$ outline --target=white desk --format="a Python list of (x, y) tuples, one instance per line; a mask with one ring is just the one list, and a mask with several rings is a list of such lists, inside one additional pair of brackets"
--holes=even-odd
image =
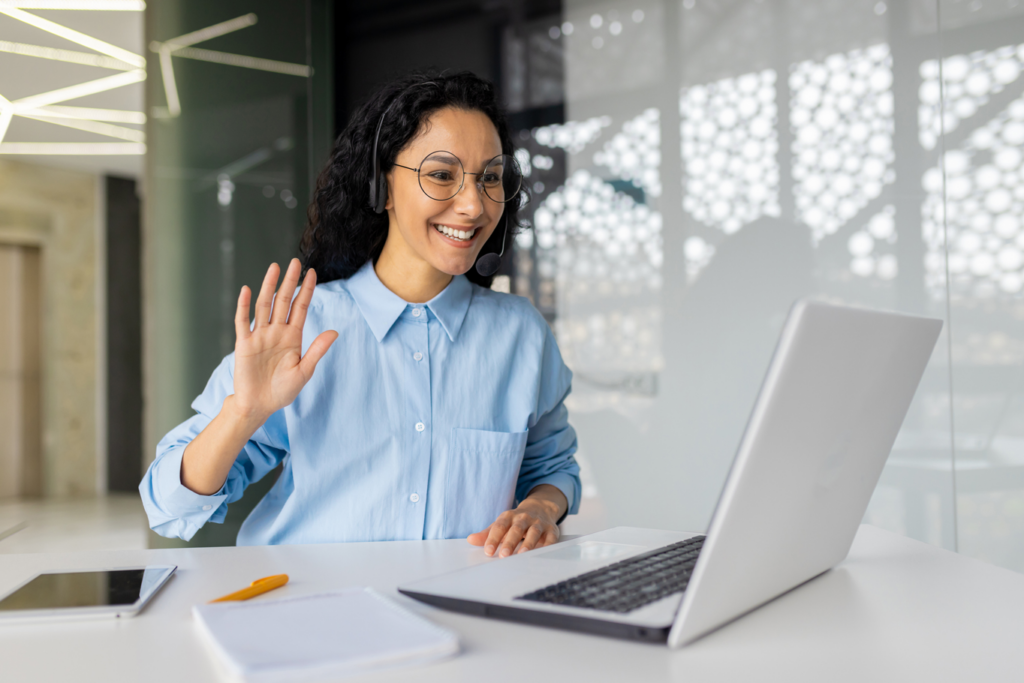
[(395, 586), (413, 579), (487, 561), (480, 550), (460, 541), (376, 543), (308, 546), (129, 551), (5, 556), (0, 564), (0, 594), (38, 571), (152, 563), (178, 564), (177, 574), (136, 619), (0, 626), (0, 679), (4, 683), (62, 681), (182, 681), (193, 683), (218, 680), (210, 658), (193, 629), (190, 605), (228, 593), (261, 576), (288, 572), (292, 583), (258, 600), (368, 584), (460, 634), (464, 652), (455, 659), (411, 669), (402, 669), (359, 677), (360, 681), (546, 681), (796, 681), (876, 683), (880, 681), (1024, 681), (1024, 576), (866, 526), (861, 528), (849, 558), (834, 570), (683, 650), (533, 627), (443, 612), (396, 594)]

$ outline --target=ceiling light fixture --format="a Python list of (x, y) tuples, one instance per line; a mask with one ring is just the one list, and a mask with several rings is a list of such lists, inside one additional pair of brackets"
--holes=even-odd
[[(144, 131), (103, 122), (107, 120), (122, 123), (142, 124), (147, 119), (142, 112), (51, 105), (145, 81), (145, 57), (22, 10), (24, 9), (143, 11), (146, 3), (140, 1), (106, 0), (32, 0), (28, 1), (0, 0), (0, 15), (4, 15), (99, 53), (95, 54), (0, 40), (0, 52), (117, 70), (123, 73), (21, 98), (13, 102), (0, 95), (0, 154), (41, 155), (140, 155), (146, 152)], [(128, 141), (104, 143), (50, 143), (44, 142), (2, 143), (14, 115)]]
[(180, 99), (178, 94), (171, 56), (171, 49), (166, 46), (161, 46), (159, 50), (159, 60), (169, 115), (176, 118), (181, 112)]
[(85, 65), (126, 71), (138, 68), (127, 62), (107, 56), (69, 50), (59, 49), (28, 44), (0, 40), (0, 52), (8, 53)]
[(187, 47), (171, 51), (174, 56), (196, 60), (222, 64), (239, 67), (305, 77), (310, 76), (310, 68), (306, 65), (252, 57), (197, 48)]
[(217, 37), (254, 25), (257, 21), (257, 16), (251, 13), (186, 34), (162, 43), (154, 41), (150, 46), (151, 50), (158, 53), (168, 112), (169, 117), (177, 117), (182, 112), (171, 57), (172, 53), (197, 43)]
[(142, 56), (71, 29), (16, 8), (0, 4), (0, 14), (4, 14), (30, 25), (119, 60), (127, 62), (136, 67), (140, 68), (145, 66), (145, 60)]
[(145, 10), (146, 4), (141, 0), (0, 0), (0, 6), (19, 8), (24, 9), (49, 10), (135, 11), (140, 12)]
[[(69, 10), (143, 11), (147, 5), (139, 0), (0, 0), (0, 13), (100, 53), (100, 55), (0, 40), (0, 52), (119, 70), (123, 73), (10, 101), (0, 95), (0, 154), (95, 155), (133, 155), (145, 153), (144, 131), (104, 122), (144, 124), (147, 116), (141, 112), (54, 105), (58, 103), (145, 81), (145, 57), (30, 13), (23, 9)], [(308, 65), (252, 57), (191, 47), (196, 44), (257, 24), (257, 15), (250, 13), (162, 42), (152, 42), (150, 48), (158, 54), (169, 113), (172, 117), (182, 113), (171, 56), (308, 78), (312, 72)], [(14, 115), (130, 141), (123, 143), (1, 143)]]
[(256, 24), (258, 20), (257, 15), (251, 13), (229, 20), (165, 41), (163, 45), (170, 47), (172, 51), (230, 33)]
[(141, 143), (60, 143), (31, 142), (27, 143), (0, 143), (0, 154), (33, 155), (73, 155), (77, 156), (108, 155), (143, 155), (146, 151), (146, 145)]
[(91, 120), (52, 117), (41, 114), (36, 111), (30, 112), (19, 112), (19, 116), (66, 127), (135, 142), (145, 142), (145, 133), (139, 130)]
[(146, 80), (145, 70), (139, 69), (47, 92), (22, 98), (13, 102), (16, 112), (35, 109), (44, 106), (118, 88)]
[(296, 76), (307, 77), (311, 76), (311, 69), (306, 65), (256, 58), (210, 50), (191, 48), (194, 44), (227, 34), (256, 24), (258, 20), (257, 15), (251, 13), (162, 42), (154, 41), (150, 43), (150, 50), (158, 54), (167, 104), (167, 113), (171, 118), (181, 114), (181, 105), (174, 74), (172, 56), (177, 56), (197, 60)]
[(96, 121), (105, 121), (118, 123), (145, 124), (147, 119), (145, 113), (141, 112), (120, 110), (53, 105), (24, 111), (27, 113), (34, 113), (54, 118), (86, 119)]
[(0, 143), (1, 143), (11, 122), (14, 111), (14, 107), (12, 103), (0, 94)]

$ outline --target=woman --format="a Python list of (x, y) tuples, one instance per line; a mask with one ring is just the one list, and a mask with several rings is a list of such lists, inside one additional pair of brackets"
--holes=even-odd
[(188, 540), (206, 521), (223, 522), (228, 504), (240, 498), (246, 486), (284, 463), (279, 479), (242, 525), (238, 544), (304, 543), (468, 537), (469, 542), (502, 557), (555, 542), (560, 520), (577, 510), (580, 494), (575, 435), (563, 403), (572, 382), (547, 324), (525, 299), (488, 290), (496, 255), (513, 237), (523, 197), (511, 139), (492, 84), (469, 73), (413, 75), (385, 86), (352, 117), (319, 178), (301, 251), (306, 271), (300, 285), (301, 263), (293, 259), (275, 296), (280, 268), (270, 265), (256, 301), (254, 325), (249, 322), (250, 289), (243, 287), (237, 303), (235, 352), (224, 359), (193, 406), (197, 414), (165, 436), (139, 488), (152, 528), (162, 535)]

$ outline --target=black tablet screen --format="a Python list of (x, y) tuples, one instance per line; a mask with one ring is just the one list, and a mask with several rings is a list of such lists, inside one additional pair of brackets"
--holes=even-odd
[(146, 569), (130, 569), (124, 570), (41, 574), (0, 602), (0, 611), (23, 610), (120, 605), (130, 605), (137, 601), (143, 586)]

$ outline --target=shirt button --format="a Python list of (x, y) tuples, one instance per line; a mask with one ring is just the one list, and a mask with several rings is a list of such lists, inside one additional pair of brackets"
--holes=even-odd
[(422, 313), (422, 309), (420, 308), (414, 308), (413, 307), (412, 312), (413, 317), (420, 317)]
[(420, 432), (424, 431), (425, 427), (424, 423), (420, 422), (419, 422), (417, 423), (416, 423), (415, 427), (418, 432)]
[(212, 506), (210, 505), (203, 505), (202, 508), (203, 511), (208, 511), (212, 509)]
[(418, 502), (419, 501), (419, 497), (417, 493), (414, 493), (410, 495), (409, 500), (414, 503)]
[(417, 352), (413, 355), (414, 359), (414, 360), (418, 361), (422, 360), (423, 356), (422, 352)]

